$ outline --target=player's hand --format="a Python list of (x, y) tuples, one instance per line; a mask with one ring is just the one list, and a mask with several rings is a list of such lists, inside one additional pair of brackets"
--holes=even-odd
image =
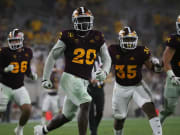
[(174, 74), (172, 70), (168, 70), (167, 73), (168, 77), (169, 77), (172, 84), (175, 85), (180, 85), (180, 77), (178, 77)]
[(42, 87), (46, 88), (47, 89), (53, 88), (51, 87), (53, 86), (51, 81), (49, 80), (43, 80), (42, 83)]
[(38, 77), (37, 73), (33, 72), (32, 73), (30, 77), (32, 80), (37, 80), (38, 78)]
[(180, 85), (180, 77), (172, 76), (170, 79), (172, 84), (176, 85)]
[(96, 80), (103, 81), (106, 79), (107, 75), (107, 73), (103, 70), (99, 68), (95, 73), (96, 79)]
[(8, 65), (8, 66), (4, 68), (4, 72), (10, 72), (14, 69), (14, 65)]
[(151, 63), (152, 63), (154, 67), (153, 71), (154, 69), (154, 72), (162, 72), (163, 70), (163, 65), (159, 60), (158, 58), (154, 57), (151, 58)]

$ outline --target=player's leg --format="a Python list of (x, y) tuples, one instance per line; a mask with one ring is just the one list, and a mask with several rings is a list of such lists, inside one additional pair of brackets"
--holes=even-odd
[(104, 92), (103, 88), (98, 88), (100, 89), (96, 89), (97, 94), (96, 92), (95, 105), (96, 111), (95, 115), (96, 113), (95, 118), (95, 134), (94, 135), (98, 134), (97, 133), (97, 130), (103, 115), (104, 105)]
[(128, 109), (128, 105), (131, 99), (132, 95), (132, 90), (128, 88), (131, 88), (129, 87), (120, 86), (119, 84), (115, 83), (114, 89), (113, 90), (112, 105), (114, 121), (114, 135), (123, 135), (123, 129), (126, 117), (127, 117)]
[(15, 131), (16, 135), (23, 135), (23, 129), (30, 117), (31, 113), (31, 102), (30, 97), (28, 93), (28, 92), (25, 87), (21, 87), (21, 88), (14, 90), (13, 91), (13, 97), (15, 101), (19, 106), (21, 110), (21, 114), (18, 125), (17, 126), (15, 129)]
[(149, 94), (150, 94), (148, 90), (147, 92), (147, 89), (142, 86), (144, 85), (141, 85), (136, 87), (133, 95), (133, 99), (140, 108), (145, 112), (149, 119), (150, 125), (153, 131), (154, 135), (162, 135), (162, 129), (159, 117), (157, 116), (154, 104), (153, 104)]
[(95, 98), (95, 89), (93, 85), (92, 87), (91, 83), (88, 87), (88, 89), (87, 89), (89, 94), (92, 98), (92, 100), (90, 104), (89, 113), (89, 124), (90, 134), (93, 135), (94, 134), (95, 126), (95, 100), (94, 102)]
[(71, 100), (66, 97), (65, 96), (63, 108), (63, 112), (61, 113), (59, 113), (55, 116), (53, 118), (47, 125), (38, 125), (34, 127), (34, 135), (42, 135), (47, 134), (47, 133), (60, 127), (66, 123), (70, 121), (74, 118), (76, 111), (77, 113), (78, 106), (77, 106), (71, 102)]
[(169, 116), (174, 113), (178, 100), (179, 94), (180, 89), (179, 86), (176, 86), (171, 83), (168, 77), (166, 80), (166, 83), (164, 93), (164, 102), (163, 109), (160, 113), (160, 117), (161, 123), (163, 123), (165, 119)]
[(69, 98), (75, 105), (80, 106), (80, 110), (78, 116), (78, 121), (79, 135), (86, 135), (87, 128), (88, 122), (89, 106), (92, 99), (90, 95), (89, 95), (87, 91), (88, 81), (81, 78), (79, 78), (75, 76), (64, 72), (61, 78), (61, 84), (62, 88), (65, 92)]
[(0, 118), (2, 118), (3, 112), (5, 112), (7, 108), (7, 103), (8, 105), (9, 100), (11, 100), (12, 94), (12, 89), (0, 83)]
[(80, 104), (80, 110), (78, 116), (78, 121), (79, 135), (86, 135), (88, 123), (89, 108), (90, 102), (88, 102)]

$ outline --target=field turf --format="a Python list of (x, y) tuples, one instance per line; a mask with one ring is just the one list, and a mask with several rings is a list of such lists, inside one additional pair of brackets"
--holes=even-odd
[[(143, 118), (130, 118), (126, 120), (124, 131), (124, 135), (152, 135), (152, 132), (147, 119)], [(163, 135), (180, 135), (180, 117), (169, 117), (165, 122), (163, 128)], [(53, 131), (47, 135), (78, 135), (78, 130), (77, 126), (76, 121), (73, 121), (54, 131)], [(98, 135), (113, 135), (113, 121), (112, 119), (110, 120), (102, 120), (102, 122), (100, 123)], [(17, 124), (6, 124), (0, 123), (0, 135), (14, 135), (13, 131), (16, 125)], [(33, 127), (39, 123), (28, 123), (24, 129), (24, 135), (33, 135)], [(88, 133), (87, 135), (89, 135), (89, 130)]]

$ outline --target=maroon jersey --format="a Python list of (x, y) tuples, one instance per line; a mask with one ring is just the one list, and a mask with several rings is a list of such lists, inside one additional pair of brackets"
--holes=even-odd
[(174, 55), (171, 61), (171, 65), (172, 69), (176, 76), (180, 77), (180, 35), (174, 34), (173, 34), (169, 36), (167, 41), (166, 44), (168, 46), (175, 49), (176, 50)]
[(104, 37), (102, 33), (98, 31), (93, 30), (89, 31), (88, 35), (87, 35), (84, 37), (80, 37), (75, 30), (65, 30), (67, 31), (60, 32), (60, 37), (59, 39), (63, 41), (65, 43), (66, 47), (64, 54), (65, 56), (65, 72), (69, 73), (82, 78), (87, 79), (87, 80), (91, 78), (91, 73), (93, 66), (94, 62), (96, 58), (97, 53), (99, 53), (101, 47), (104, 43)]
[(142, 79), (142, 75), (141, 70), (142, 70), (142, 66), (144, 63), (150, 56), (151, 55), (149, 50), (147, 47), (141, 46), (137, 46), (137, 48), (133, 50), (130, 50), (126, 52), (122, 51), (119, 44), (115, 45), (112, 45), (108, 48), (109, 50), (110, 55), (112, 59), (112, 64), (115, 70), (115, 72), (116, 82), (120, 84), (120, 85), (129, 86), (135, 85), (139, 83)]
[[(0, 82), (7, 86), (12, 87), (10, 88), (15, 89), (19, 88), (24, 85), (24, 75), (26, 74), (28, 77), (31, 73), (30, 62), (32, 58), (32, 50), (29, 48), (25, 48), (27, 47), (22, 48), (22, 51), (18, 52), (18, 50), (14, 51), (15, 50), (11, 50), (7, 47), (3, 47), (5, 48), (0, 48)], [(5, 71), (4, 73), (4, 68), (11, 64), (14, 65), (14, 69), (10, 72), (6, 73)]]

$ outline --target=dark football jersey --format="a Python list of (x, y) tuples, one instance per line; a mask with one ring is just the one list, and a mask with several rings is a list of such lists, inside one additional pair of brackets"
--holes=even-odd
[(174, 34), (173, 34), (169, 36), (167, 42), (166, 41), (166, 46), (168, 46), (174, 48), (176, 50), (174, 55), (171, 61), (171, 65), (172, 69), (176, 76), (180, 77), (180, 35)]
[[(28, 77), (31, 73), (30, 62), (32, 58), (32, 50), (29, 48), (24, 47), (21, 52), (11, 50), (7, 47), (3, 47), (5, 48), (0, 48), (0, 82), (7, 86), (12, 87), (10, 88), (15, 89), (19, 88), (24, 85), (24, 75), (26, 74)], [(5, 71), (4, 73), (4, 68), (11, 64), (14, 65), (14, 69), (10, 72), (6, 73)]]
[(93, 66), (94, 62), (96, 58), (97, 53), (99, 53), (101, 47), (104, 43), (104, 37), (102, 33), (98, 31), (93, 30), (89, 31), (88, 35), (84, 37), (80, 37), (75, 30), (65, 30), (67, 31), (60, 32), (60, 37), (59, 39), (63, 41), (65, 43), (66, 47), (64, 54), (65, 56), (65, 72), (69, 73), (82, 78), (87, 79), (87, 80), (91, 78), (91, 73)]
[(129, 86), (135, 85), (139, 83), (142, 79), (142, 72), (141, 74), (142, 67), (145, 61), (149, 58), (151, 54), (149, 49), (147, 47), (143, 46), (137, 46), (137, 48), (133, 50), (130, 50), (126, 52), (123, 52), (119, 44), (115, 45), (112, 45), (108, 48), (109, 50), (110, 55), (112, 59), (112, 63), (113, 67), (115, 70), (115, 74), (116, 82), (120, 84), (120, 85)]

